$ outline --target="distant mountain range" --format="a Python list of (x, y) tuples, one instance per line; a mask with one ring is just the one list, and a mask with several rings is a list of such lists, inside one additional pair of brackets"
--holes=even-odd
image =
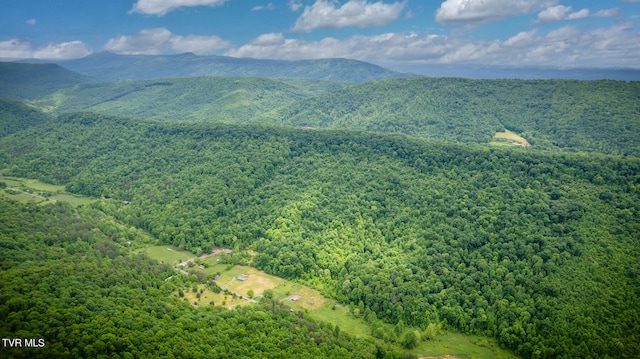
[(519, 67), (472, 65), (422, 65), (418, 66), (406, 66), (394, 68), (399, 71), (419, 74), (420, 76), (441, 77), (451, 77), (475, 79), (563, 79), (588, 80), (601, 80), (605, 79), (612, 80), (635, 81), (640, 81), (640, 69), (624, 68), (563, 68), (541, 67)]
[[(276, 78), (295, 78), (335, 80), (358, 83), (381, 79), (418, 77), (422, 76), (437, 77), (450, 77), (480, 79), (561, 79), (594, 80), (605, 79), (629, 81), (640, 81), (640, 69), (622, 68), (570, 68), (494, 66), (484, 65), (456, 65), (440, 64), (395, 66), (393, 70), (373, 64), (356, 60), (335, 58), (331, 59), (299, 60), (294, 61), (246, 58), (237, 58), (222, 56), (199, 56), (192, 53), (186, 53), (174, 55), (120, 55), (108, 52), (98, 52), (80, 59), (57, 61), (56, 64), (82, 75), (101, 81), (170, 78), (208, 76), (232, 76)], [(37, 64), (48, 63), (42, 60), (25, 60), (24, 62)]]
[(62, 66), (75, 72), (101, 80), (149, 79), (205, 76), (246, 76), (272, 78), (299, 78), (346, 81), (355, 83), (359, 83), (373, 80), (390, 78), (413, 77), (417, 75), (392, 71), (376, 65), (360, 61), (347, 59), (326, 59), (293, 61), (227, 57), (221, 56), (198, 56), (191, 53), (187, 53), (176, 55), (119, 55), (107, 52), (99, 52), (80, 59), (57, 62)]

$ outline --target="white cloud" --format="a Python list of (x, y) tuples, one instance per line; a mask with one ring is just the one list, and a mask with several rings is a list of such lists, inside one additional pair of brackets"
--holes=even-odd
[(255, 45), (261, 46), (270, 45), (279, 45), (284, 44), (285, 40), (282, 33), (271, 33), (267, 34), (263, 34), (254, 39), (250, 41), (250, 44)]
[(436, 21), (445, 25), (462, 24), (487, 23), (505, 18), (538, 11), (557, 4), (560, 0), (446, 0), (441, 5), (436, 14)]
[(380, 1), (375, 3), (370, 3), (365, 0), (350, 0), (340, 7), (336, 7), (336, 2), (329, 0), (317, 0), (312, 6), (306, 6), (302, 14), (297, 20), (293, 28), (294, 31), (303, 31), (307, 32), (319, 28), (331, 28), (356, 27), (364, 28), (371, 26), (378, 26), (385, 25), (397, 19), (405, 5), (404, 1), (387, 4)]
[(572, 7), (570, 6), (557, 5), (557, 6), (550, 7), (540, 12), (538, 15), (537, 23), (543, 23), (557, 21), (562, 20), (566, 18), (568, 13), (571, 11)]
[(503, 45), (508, 47), (517, 48), (525, 48), (531, 45), (535, 40), (537, 34), (539, 30), (535, 29), (527, 32), (522, 32), (504, 41)]
[(86, 44), (80, 41), (74, 41), (48, 44), (34, 49), (32, 42), (28, 40), (18, 39), (13, 39), (6, 41), (0, 42), (0, 58), (10, 60), (29, 59), (59, 60), (80, 58), (92, 54)]
[(540, 12), (537, 19), (534, 23), (540, 24), (564, 20), (573, 20), (585, 18), (589, 17), (590, 13), (589, 9), (583, 9), (576, 12), (571, 12), (573, 7), (569, 6), (558, 5), (556, 6), (550, 7)]
[(222, 39), (217, 36), (204, 36), (192, 35), (182, 36), (174, 35), (170, 40), (170, 48), (178, 53), (189, 52), (200, 54), (209, 53), (221, 49), (230, 47), (231, 43)]
[(130, 14), (135, 12), (145, 14), (162, 16), (169, 12), (181, 7), (207, 6), (214, 7), (224, 4), (227, 0), (138, 0), (129, 12)]
[(583, 9), (579, 11), (569, 14), (567, 17), (568, 20), (572, 20), (581, 19), (589, 17), (590, 13), (591, 12), (587, 9)]
[(255, 6), (250, 10), (254, 11), (267, 10), (274, 10), (275, 8), (276, 7), (272, 4), (274, 3), (269, 3), (266, 5)]
[(302, 8), (303, 6), (303, 4), (298, 1), (300, 0), (290, 0), (288, 4), (289, 8), (294, 12), (296, 12)]
[(36, 19), (29, 19), (25, 22), (29, 25), (35, 25), (36, 23)]
[[(596, 17), (615, 17), (620, 15), (620, 9), (618, 8), (610, 8), (612, 9), (608, 9), (600, 10), (593, 15)], [(640, 2), (640, 0), (637, 1)]]
[(108, 51), (120, 54), (135, 55), (139, 55), (143, 54), (150, 55), (164, 53), (168, 51), (183, 52), (191, 52), (199, 54), (209, 53), (216, 50), (230, 47), (230, 43), (216, 36), (205, 36), (191, 35), (185, 36), (175, 35), (165, 28), (153, 28), (151, 29), (145, 29), (133, 35), (120, 35), (107, 41), (102, 49)]
[(537, 30), (522, 32), (504, 40), (473, 40), (463, 37), (411, 33), (407, 34), (390, 33), (373, 36), (354, 36), (344, 39), (338, 39), (329, 37), (318, 40), (292, 39), (286, 38), (280, 33), (263, 35), (238, 48), (225, 52), (227, 56), (294, 60), (318, 58), (351, 58), (392, 67), (396, 64), (477, 64), (510, 66), (609, 67), (638, 67), (637, 59), (640, 58), (640, 34), (629, 24), (616, 24), (608, 28), (586, 30), (571, 26), (563, 27), (544, 35)]
[(600, 10), (593, 14), (592, 15), (588, 9), (583, 9), (576, 12), (571, 12), (572, 8), (571, 6), (556, 5), (558, 6), (550, 7), (540, 12), (537, 19), (534, 23), (540, 24), (557, 21), (568, 20), (574, 20), (586, 18), (591, 16), (596, 17), (614, 17), (620, 15), (620, 8), (615, 8)]

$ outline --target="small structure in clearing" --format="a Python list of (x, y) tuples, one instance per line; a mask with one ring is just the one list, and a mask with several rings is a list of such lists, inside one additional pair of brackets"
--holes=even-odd
[(497, 132), (494, 137), (490, 143), (492, 145), (503, 145), (520, 146), (524, 147), (531, 146), (529, 142), (524, 138), (515, 133), (508, 130), (501, 132)]
[(248, 279), (248, 275), (244, 274), (243, 274), (236, 276), (236, 279), (242, 281), (246, 281)]

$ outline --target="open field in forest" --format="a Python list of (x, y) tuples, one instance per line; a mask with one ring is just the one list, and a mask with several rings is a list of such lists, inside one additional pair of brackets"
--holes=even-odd
[[(215, 293), (203, 284), (198, 285), (195, 293), (192, 287), (182, 289), (184, 296), (180, 297), (177, 292), (171, 295), (180, 300), (185, 300), (195, 306), (221, 305), (230, 308), (251, 303), (247, 299), (243, 299), (240, 295), (247, 296), (250, 289), (254, 291), (254, 297), (260, 297), (267, 289), (272, 291), (274, 299), (296, 311), (304, 311), (313, 318), (338, 326), (341, 330), (359, 337), (371, 337), (371, 328), (361, 315), (356, 316), (349, 308), (323, 296), (320, 292), (307, 286), (268, 274), (253, 267), (220, 263), (227, 254), (222, 252), (207, 256), (204, 260), (208, 266), (203, 271), (209, 275), (220, 274), (216, 282), (219, 286), (237, 294)], [(479, 337), (452, 332), (445, 332), (431, 340), (423, 341), (411, 352), (419, 356), (436, 357), (474, 358), (483, 359), (496, 358), (509, 359), (518, 357), (508, 351), (501, 349), (493, 338)], [(148, 246), (143, 251), (149, 256), (160, 261), (174, 265), (180, 262), (197, 258), (194, 254), (167, 246)], [(385, 332), (392, 333), (395, 327), (390, 324), (382, 324)], [(247, 275), (245, 280), (236, 279), (241, 275)]]
[(67, 193), (64, 186), (60, 185), (55, 185), (41, 182), (37, 180), (5, 176), (0, 176), (0, 182), (4, 182), (7, 186), (5, 190), (0, 192), (1, 196), (25, 203), (29, 202), (45, 204), (60, 201), (68, 203), (75, 207), (93, 202), (95, 199), (90, 197)]
[(157, 246), (149, 246), (141, 251), (145, 253), (151, 257), (161, 262), (166, 263), (171, 265), (175, 265), (181, 262), (189, 259), (194, 257), (194, 255), (186, 251), (182, 251), (167, 245), (161, 245)]
[[(215, 293), (209, 289), (204, 285), (197, 285), (197, 292), (193, 292), (192, 288), (188, 288), (184, 290), (184, 297), (182, 298), (175, 294), (177, 298), (188, 301), (192, 305), (196, 304), (200, 307), (211, 305), (212, 301), (214, 306), (224, 306), (228, 308), (232, 308), (238, 305), (244, 305), (249, 303), (248, 301), (240, 297), (234, 296), (223, 292)], [(198, 298), (198, 293), (200, 293), (200, 297)]]
[(506, 145), (521, 146), (525, 147), (530, 146), (530, 143), (524, 138), (520, 136), (515, 133), (508, 130), (501, 132), (497, 132), (490, 143), (492, 145)]
[(481, 337), (453, 332), (445, 332), (431, 340), (421, 342), (415, 349), (411, 350), (412, 353), (421, 356), (425, 356), (443, 358), (452, 356), (456, 358), (493, 359), (515, 359), (519, 357), (512, 353), (499, 347), (494, 338)]
[[(228, 276), (222, 277), (217, 282), (219, 285), (228, 288), (230, 291), (244, 295), (248, 295), (248, 291), (253, 290), (255, 296), (262, 295), (265, 290), (272, 289), (285, 282), (287, 282), (284, 279), (271, 275), (251, 267), (239, 266), (235, 266), (234, 274), (237, 273), (230, 281), (226, 282), (224, 280), (228, 278)], [(239, 275), (246, 275), (246, 280), (242, 280), (235, 278)]]

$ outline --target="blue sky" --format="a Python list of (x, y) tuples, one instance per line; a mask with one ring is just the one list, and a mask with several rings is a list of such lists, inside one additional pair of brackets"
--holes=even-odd
[(343, 0), (21, 0), (4, 2), (0, 16), (0, 60), (33, 59), (59, 60), (77, 58), (101, 51), (109, 51), (121, 54), (169, 54), (187, 52), (243, 57), (279, 59), (302, 59), (340, 57), (362, 60), (393, 68), (431, 64), (522, 65), (572, 67), (640, 67), (640, 0), (403, 0), (397, 1)]

